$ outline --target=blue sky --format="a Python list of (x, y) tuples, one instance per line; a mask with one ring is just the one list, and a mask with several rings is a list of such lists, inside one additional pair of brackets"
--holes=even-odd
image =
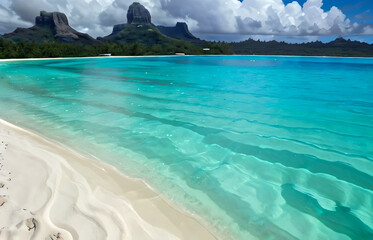
[[(322, 8), (326, 11), (330, 10), (331, 7), (335, 6), (342, 10), (346, 15), (346, 16), (352, 20), (360, 23), (373, 24), (373, 1), (371, 0), (355, 1), (357, 0), (324, 0)], [(307, 0), (296, 0), (300, 5), (303, 5), (306, 1)], [(293, 2), (295, 0), (282, 0), (286, 4)], [(238, 0), (242, 2), (244, 0)]]
[[(353, 22), (356, 22), (362, 24), (373, 24), (373, 0), (365, 0), (361, 1), (351, 0), (323, 0), (324, 4), (322, 8), (327, 11), (333, 6), (335, 6), (342, 10), (345, 15)], [(351, 35), (350, 38), (371, 43), (373, 43), (373, 35), (363, 36), (359, 36)], [(289, 0), (282, 0), (285, 4), (293, 1)], [(302, 4), (306, 1), (304, 0), (300, 0), (299, 3)], [(329, 38), (324, 38), (327, 40), (331, 39)]]
[[(373, 0), (364, 0), (360, 1), (352, 0), (324, 0), (322, 8), (326, 11), (330, 10), (331, 6), (335, 6), (342, 10), (345, 15), (351, 20), (354, 22), (369, 24), (373, 24)], [(297, 0), (297, 2), (301, 5), (302, 5), (307, 1), (305, 0)], [(293, 2), (293, 0), (284, 0), (282, 1), (286, 4)]]
[[(325, 11), (329, 11), (333, 6), (337, 7), (345, 14), (347, 18), (354, 22), (361, 24), (373, 24), (373, 0), (364, 0), (360, 1), (352, 0), (323, 0), (323, 4), (322, 9)], [(254, 35), (253, 38), (258, 39), (271, 40), (271, 39), (287, 41), (288, 42), (300, 42), (312, 40), (320, 40), (325, 42), (330, 41), (338, 37), (337, 35), (321, 36), (314, 36), (312, 37), (306, 36), (259, 36)], [(364, 41), (369, 43), (373, 43), (373, 35), (368, 35), (350, 34), (343, 37), (355, 40)], [(296, 0), (301, 6), (308, 0)], [(289, 4), (295, 0), (283, 0), (284, 4)], [(247, 36), (243, 35), (238, 38), (243, 40)], [(234, 37), (230, 38), (227, 36), (226, 40), (232, 40), (236, 38)], [(245, 1), (243, 0), (239, 0), (240, 2)]]
[[(240, 0), (137, 0), (150, 11), (154, 25), (172, 26), (179, 22), (186, 22), (191, 32), (202, 39), (210, 40), (241, 41), (250, 38), (265, 40), (277, 40), (291, 42), (303, 42), (319, 40), (324, 41), (329, 41), (341, 36), (355, 40), (373, 43), (373, 0), (276, 0), (243, 0), (241, 4)], [(94, 37), (109, 35), (112, 31), (113, 25), (117, 24), (126, 23), (126, 13), (129, 6), (136, 0), (0, 0), (0, 34), (14, 31), (18, 27), (30, 27), (34, 24), (35, 18), (41, 10), (62, 12), (66, 14), (72, 27), (79, 31), (88, 33)]]

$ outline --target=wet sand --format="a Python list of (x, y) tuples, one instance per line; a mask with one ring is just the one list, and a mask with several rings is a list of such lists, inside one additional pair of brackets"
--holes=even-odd
[(104, 239), (202, 239), (206, 240), (215, 238), (211, 233), (188, 213), (175, 208), (142, 181), (127, 177), (111, 166), (93, 158), (89, 159), (72, 150), (0, 119), (0, 239)]

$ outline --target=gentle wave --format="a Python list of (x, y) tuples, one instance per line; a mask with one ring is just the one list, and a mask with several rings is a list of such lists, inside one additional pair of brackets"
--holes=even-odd
[(142, 178), (171, 199), (200, 215), (222, 232), (230, 232), (235, 239), (367, 239), (373, 236), (373, 220), (370, 216), (373, 209), (373, 78), (373, 59), (309, 58), (232, 56), (210, 57), (174, 57), (54, 60), (4, 63), (0, 64), (0, 113), (3, 118), (95, 155), (130, 175)]

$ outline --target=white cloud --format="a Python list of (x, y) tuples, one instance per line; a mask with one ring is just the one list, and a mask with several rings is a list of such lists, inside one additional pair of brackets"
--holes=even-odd
[[(351, 33), (357, 30), (340, 10), (333, 6), (329, 11), (325, 11), (321, 8), (323, 4), (321, 0), (309, 0), (301, 7), (298, 2), (295, 1), (286, 5), (280, 0), (245, 0), (242, 5), (239, 11), (239, 19), (244, 23), (241, 27), (241, 32), (249, 34), (264, 34), (291, 35), (335, 35)], [(256, 21), (261, 23), (261, 27), (252, 26), (245, 22), (252, 22)]]
[(0, 4), (0, 33), (3, 32), (8, 32), (9, 30), (13, 30), (18, 27), (25, 27), (29, 26), (29, 23), (28, 22), (23, 20), (17, 15), (4, 6), (1, 6)]
[[(233, 34), (299, 36), (358, 34), (373, 34), (373, 26), (353, 23), (346, 17), (340, 9), (333, 7), (327, 12), (322, 9), (323, 0), (308, 0), (302, 7), (295, 1), (286, 5), (280, 0), (244, 0), (242, 4), (237, 0), (142, 0), (141, 3), (151, 11), (153, 23), (161, 25), (173, 25), (178, 21), (186, 21), (189, 25), (191, 31), (200, 34), (221, 34), (226, 33)], [(133, 0), (11, 0), (3, 0), (0, 4), (0, 32), (13, 31), (15, 26), (32, 25), (34, 18), (38, 15), (40, 10), (64, 12), (68, 16), (71, 26), (80, 31), (86, 30), (90, 34), (94, 36), (103, 36), (109, 34), (113, 25), (126, 22), (126, 11)]]

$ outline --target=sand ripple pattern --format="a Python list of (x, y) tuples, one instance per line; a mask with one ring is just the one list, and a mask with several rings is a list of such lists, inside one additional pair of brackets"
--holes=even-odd
[(169, 198), (206, 220), (218, 237), (230, 235), (234, 239), (373, 239), (373, 60), (356, 58), (241, 56), (185, 56), (179, 57), (158, 57), (52, 60), (0, 64), (0, 116), (42, 133), (51, 138), (95, 155), (129, 175), (143, 179)]
[[(82, 239), (119, 239), (184, 239), (195, 236), (184, 233), (195, 227), (197, 236), (202, 229), (202, 237), (209, 239), (214, 238), (196, 222), (189, 224), (192, 220), (169, 207), (169, 211), (165, 208), (163, 214), (156, 210), (165, 206), (151, 199), (159, 199), (159, 197), (138, 180), (125, 179), (109, 167), (98, 162), (85, 164), (89, 160), (78, 154), (14, 126), (0, 119), (0, 146), (1, 160), (0, 189), (2, 193), (0, 200), (0, 239), (4, 240), (17, 239), (51, 239), (55, 240)], [(158, 223), (169, 221), (164, 228), (144, 219), (137, 210), (142, 207), (144, 211), (148, 210), (148, 216), (159, 218)], [(167, 219), (167, 212), (171, 215), (182, 215), (177, 219), (188, 228), (187, 229), (177, 228), (177, 223), (173, 224), (171, 219)], [(105, 188), (106, 182), (116, 190)], [(113, 179), (118, 182), (113, 184)], [(92, 179), (89, 183), (86, 179)], [(129, 199), (131, 195), (136, 196)], [(121, 182), (125, 183), (120, 186)]]

